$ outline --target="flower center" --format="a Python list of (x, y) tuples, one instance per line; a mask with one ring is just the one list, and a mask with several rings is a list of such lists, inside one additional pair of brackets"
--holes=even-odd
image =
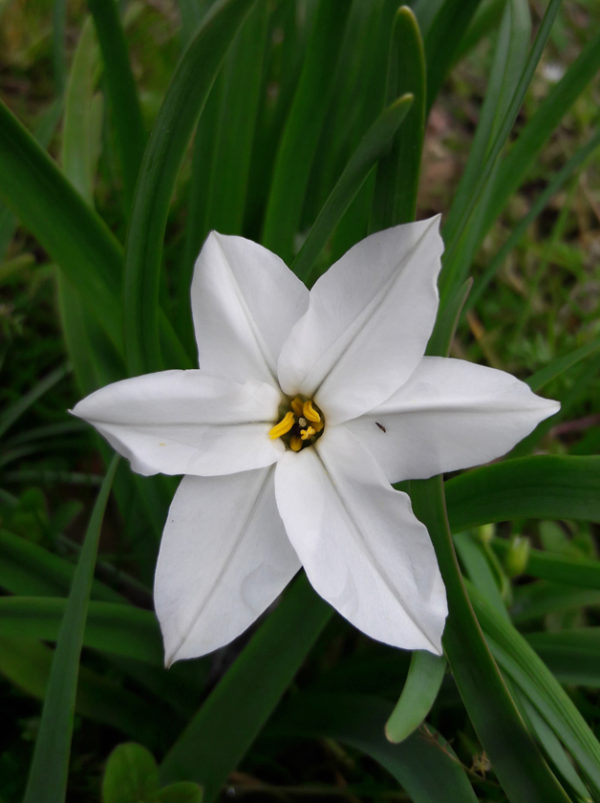
[(269, 430), (269, 438), (274, 439), (281, 438), (287, 447), (293, 451), (297, 452), (306, 447), (311, 445), (323, 434), (325, 421), (322, 413), (311, 399), (306, 399), (301, 396), (297, 396), (292, 399), (285, 399), (279, 410), (279, 421)]

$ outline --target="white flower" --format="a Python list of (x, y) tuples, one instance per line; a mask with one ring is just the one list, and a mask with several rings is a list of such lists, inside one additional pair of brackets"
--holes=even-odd
[(246, 629), (283, 590), (302, 564), (314, 589), (362, 632), (390, 645), (439, 653), (447, 607), (444, 587), (427, 530), (413, 515), (408, 497), (389, 484), (480, 464), (506, 452), (543, 419), (557, 411), (559, 404), (540, 398), (507, 373), (458, 360), (423, 356), (438, 308), (436, 284), (443, 247), (436, 218), (380, 231), (357, 244), (308, 290), (275, 254), (244, 238), (211, 233), (196, 262), (191, 294), (200, 368), (150, 374), (111, 384), (78, 403), (72, 413), (92, 423), (139, 474), (184, 474), (169, 511), (156, 568), (155, 603), (164, 638), (167, 663), (204, 654), (226, 644)]

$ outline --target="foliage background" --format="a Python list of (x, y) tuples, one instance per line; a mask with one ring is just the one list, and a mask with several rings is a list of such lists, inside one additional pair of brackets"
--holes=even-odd
[[(107, 758), (116, 745), (130, 740), (146, 746), (162, 769), (155, 783), (151, 758), (140, 749), (123, 758), (149, 786), (119, 799), (105, 781), (104, 800), (158, 799), (158, 787), (184, 779), (205, 785), (207, 801), (219, 795), (269, 800), (518, 800), (593, 800), (600, 796), (600, 748), (594, 736), (598, 724), (600, 571), (597, 556), (599, 493), (600, 237), (598, 0), (571, 2), (420, 2), (414, 8), (425, 46), (410, 13), (395, 21), (397, 2), (258, 2), (217, 70), (247, 2), (223, 3), (223, 27), (201, 27), (212, 4), (194, 0), (119, 3), (83, 2), (5, 0), (0, 6), (0, 190), (1, 326), (0, 662), (3, 733), (0, 763), (0, 800), (61, 800), (68, 766), (68, 800), (99, 800)], [(187, 367), (194, 359), (187, 295), (192, 262), (208, 230), (242, 233), (274, 249), (309, 282), (365, 233), (413, 217), (444, 213), (447, 256), (442, 283), (444, 311), (431, 348), (445, 350), (468, 275), (475, 279), (450, 346), (450, 354), (508, 370), (562, 403), (562, 410), (501, 463), (446, 480), (446, 498), (459, 564), (494, 659), (488, 658), (446, 536), (440, 485), (415, 484), (412, 500), (429, 525), (454, 602), (445, 675), (407, 654), (371, 643), (335, 617), (299, 581), (264, 622), (226, 651), (164, 671), (150, 593), (155, 555), (173, 483), (163, 478), (141, 480), (119, 465), (104, 521), (83, 646), (74, 716), (68, 702), (77, 682), (78, 626), (64, 606), (78, 558), (81, 617), (87, 610), (85, 587), (95, 554), (79, 549), (99, 534), (100, 508), (93, 527), (87, 522), (110, 456), (94, 434), (64, 413), (82, 394), (112, 379), (163, 367)], [(398, 747), (386, 742), (382, 727), (406, 683), (399, 719), (407, 733), (428, 714), (426, 723)], [(529, 77), (528, 54), (553, 13), (539, 64)], [(53, 652), (63, 613), (73, 645)], [(46, 687), (53, 657), (66, 688)], [(198, 788), (187, 786), (160, 799), (193, 800)], [(388, 104), (409, 90), (415, 96), (409, 109)], [(119, 762), (112, 771), (117, 787), (126, 788)], [(66, 180), (45, 159), (31, 137), (51, 156)], [(204, 93), (209, 94), (190, 144)], [(426, 116), (420, 177), (418, 155)], [(148, 155), (161, 156), (158, 171)]]

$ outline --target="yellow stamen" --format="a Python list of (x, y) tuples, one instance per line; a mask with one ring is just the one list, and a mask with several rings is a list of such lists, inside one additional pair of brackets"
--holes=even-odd
[(273, 426), (269, 432), (270, 439), (276, 439), (284, 435), (290, 431), (294, 425), (295, 421), (294, 415), (292, 411), (288, 411), (280, 422)]
[(300, 451), (302, 447), (302, 439), (295, 436), (291, 436), (289, 443), (290, 449), (296, 452)]
[(301, 417), (303, 410), (303, 403), (301, 398), (298, 396), (291, 401), (290, 405), (292, 409), (296, 416)]
[(302, 429), (300, 431), (300, 436), (302, 440), (306, 440), (316, 434), (316, 430), (311, 426), (306, 427), (308, 428)]
[(311, 400), (309, 399), (303, 403), (302, 411), (305, 418), (312, 423), (318, 423), (321, 421), (321, 417), (318, 411), (314, 408)]

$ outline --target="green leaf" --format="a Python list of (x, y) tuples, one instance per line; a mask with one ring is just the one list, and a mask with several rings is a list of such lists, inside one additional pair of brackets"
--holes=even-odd
[(68, 375), (70, 370), (68, 365), (61, 365), (53, 370), (39, 381), (26, 393), (18, 398), (4, 409), (0, 415), (0, 437), (2, 437), (6, 432), (34, 403)]
[(475, 803), (476, 797), (467, 779), (465, 772), (450, 746), (431, 727), (414, 733), (399, 745), (393, 745), (384, 738), (383, 725), (389, 713), (389, 703), (374, 696), (351, 694), (320, 694), (304, 692), (295, 696), (283, 709), (269, 728), (270, 735), (326, 737), (341, 741), (368, 755), (391, 773), (406, 791), (413, 803)]
[(538, 392), (550, 382), (583, 360), (600, 350), (600, 337), (597, 337), (584, 345), (572, 351), (553, 360), (527, 379), (527, 383), (534, 392)]
[(102, 521), (112, 482), (118, 463), (116, 456), (110, 465), (93, 509), (62, 623), (53, 660), (41, 721), (29, 774), (24, 803), (57, 803), (65, 799), (80, 653)]
[[(600, 561), (583, 558), (574, 558), (534, 549), (529, 549), (528, 560), (524, 573), (543, 579), (566, 585), (571, 585), (576, 587), (600, 590)], [(510, 544), (501, 539), (494, 539), (493, 544), (494, 549), (501, 555), (506, 555), (510, 548)]]
[[(171, 710), (163, 711), (156, 702), (149, 708), (148, 701), (99, 674), (81, 666), (79, 673), (75, 711), (82, 716), (117, 729), (134, 738), (143, 733), (145, 742), (159, 746), (165, 737), (165, 726), (172, 724), (173, 714)], [(16, 686), (35, 698), (43, 700), (46, 693), (53, 660), (54, 651), (40, 643), (27, 639), (0, 636), (0, 673)]]
[(215, 799), (221, 787), (254, 740), (286, 690), (309, 650), (332, 614), (332, 609), (315, 594), (305, 576), (301, 575), (287, 591), (278, 606), (261, 626), (164, 758), (160, 773), (162, 783), (183, 779), (198, 781), (204, 788), (207, 803)]
[(94, 180), (100, 148), (102, 125), (102, 97), (95, 94), (96, 75), (99, 63), (99, 53), (92, 21), (88, 16), (83, 26), (74, 56), (66, 90), (61, 157), (61, 161), (65, 175), (90, 207), (93, 207)]
[(431, 107), (441, 87), (460, 45), (462, 37), (467, 29), (476, 10), (480, 0), (445, 0), (445, 1), (424, 33), (425, 45), (425, 51), (427, 62), (427, 107)]
[[(129, 605), (101, 602), (90, 602), (85, 630), (82, 637), (84, 646), (131, 658), (161, 667), (163, 663), (163, 652), (159, 629), (154, 614)], [(56, 641), (62, 619), (67, 607), (67, 601), (60, 598), (44, 597), (0, 596), (0, 636), (21, 637), (47, 641)]]
[(600, 688), (600, 627), (588, 627), (586, 628), (574, 628), (560, 632), (543, 632), (527, 633), (525, 637), (527, 641), (561, 683), (569, 685), (580, 685), (592, 688)]
[(511, 691), (519, 703), (519, 707), (543, 748), (551, 763), (570, 789), (574, 792), (580, 803), (593, 803), (591, 796), (575, 770), (570, 757), (566, 752), (556, 735), (535, 708), (513, 683), (510, 684)]
[[(454, 285), (465, 280), (477, 242), (474, 231), (480, 239), (500, 213), (500, 208), (491, 217), (488, 213), (498, 197), (496, 181), (505, 180), (505, 163), (498, 169), (497, 159), (505, 145), (548, 37), (561, 0), (550, 0), (527, 60), (502, 121), (494, 126), (493, 136), (485, 152), (485, 158), (465, 192), (465, 202), (453, 212), (449, 227), (443, 229), (447, 245), (439, 283), (442, 300), (446, 297)], [(563, 107), (559, 119), (565, 113)], [(475, 224), (472, 218), (475, 213)]]
[(130, 64), (126, 41), (115, 0), (87, 0), (88, 7), (93, 17), (103, 62), (107, 96), (112, 113), (110, 118), (115, 132), (115, 138), (123, 181), (123, 187), (127, 210), (132, 202), (138, 172), (145, 143), (145, 135), (137, 91)]
[(261, 240), (264, 245), (276, 253), (289, 264), (294, 252), (294, 237), (298, 232), (311, 168), (333, 89), (333, 78), (350, 3), (320, 3), (317, 7), (316, 15), (306, 50), (302, 71), (292, 105), (281, 137), (273, 171), (273, 177), (266, 209)]
[(600, 456), (537, 456), (513, 459), (472, 470), (450, 480), (446, 484), (447, 503), (451, 526), (454, 531), (460, 531), (491, 522), (527, 518), (558, 519), (562, 518), (596, 522), (600, 517)]
[(102, 783), (102, 803), (150, 803), (156, 799), (156, 793), (158, 786), (158, 771), (154, 757), (147, 748), (134, 742), (119, 744), (111, 753), (107, 761)]
[[(478, 124), (469, 153), (467, 164), (456, 192), (444, 228), (444, 236), (450, 245), (448, 253), (445, 257), (445, 264), (449, 261), (456, 233), (462, 229), (472, 207), (473, 193), (481, 189), (481, 176), (488, 166), (488, 157), (505, 119), (511, 108), (511, 102), (524, 72), (531, 30), (531, 19), (527, 0), (511, 0), (506, 4), (494, 52), (492, 65)], [(461, 242), (461, 257), (465, 262), (472, 257), (480, 238), (479, 230), (487, 196), (482, 194), (481, 203), (474, 208), (472, 218)], [(493, 181), (493, 172), (488, 183), (488, 189)], [(465, 275), (463, 270), (459, 278)]]
[(441, 687), (446, 668), (446, 662), (443, 657), (437, 656), (425, 651), (413, 651), (406, 681), (401, 694), (392, 713), (385, 724), (385, 736), (391, 743), (400, 743), (412, 734), (422, 723), (433, 706)]
[(202, 788), (196, 784), (191, 782), (179, 782), (162, 788), (158, 793), (155, 798), (156, 803), (202, 803), (203, 799), (203, 795)]
[(493, 651), (502, 668), (512, 679), (553, 729), (580, 766), (596, 794), (600, 794), (600, 744), (569, 697), (543, 662), (514, 627), (503, 619), (474, 587), (470, 586), (469, 593), (479, 620), (490, 640)]
[(311, 285), (317, 277), (318, 267), (316, 260), (331, 233), (367, 177), (371, 169), (391, 142), (396, 132), (409, 111), (413, 100), (412, 96), (406, 94), (387, 107), (366, 132), (331, 192), (310, 230), (304, 243), (292, 264), (292, 269), (302, 279)]
[(449, 613), (443, 638), (443, 646), (458, 689), (474, 728), (505, 792), (510, 800), (525, 803), (560, 801), (564, 803), (568, 799), (560, 785), (549, 769), (519, 714), (486, 643), (469, 601), (454, 550), (446, 516), (441, 477), (426, 481), (411, 482), (411, 497), (416, 516), (426, 525), (432, 539), (447, 593)]
[(416, 18), (409, 7), (403, 6), (397, 11), (391, 35), (386, 94), (387, 102), (402, 94), (412, 94), (413, 102), (389, 152), (378, 164), (370, 227), (371, 231), (414, 220), (415, 216), (425, 122), (426, 91), (425, 56), (421, 35)]
[(252, 0), (222, 0), (211, 8), (179, 63), (167, 91), (144, 155), (139, 175), (130, 222), (125, 259), (124, 288), (124, 326), (128, 368), (132, 375), (163, 368), (159, 339), (159, 294), (162, 248), (169, 207), (179, 167), (183, 158), (192, 132), (231, 40), (251, 8)]
[[(590, 139), (585, 145), (578, 149), (562, 168), (553, 174), (544, 190), (536, 197), (528, 212), (514, 225), (509, 236), (500, 249), (490, 261), (483, 274), (478, 277), (473, 290), (466, 305), (467, 309), (474, 307), (493, 278), (502, 266), (511, 250), (516, 246), (525, 234), (532, 221), (536, 219), (547, 205), (550, 200), (596, 150), (600, 144), (600, 129)], [(532, 383), (534, 376), (528, 382), (532, 388), (537, 391), (549, 380), (551, 371), (557, 370), (556, 376), (569, 365), (563, 368), (558, 358), (535, 374), (536, 387)]]
[(77, 192), (63, 176), (52, 161), (4, 105), (0, 102), (0, 196), (32, 232), (57, 263), (71, 283), (79, 289), (88, 304), (94, 308), (109, 338), (117, 348), (121, 349), (121, 321), (116, 301), (121, 261), (120, 248), (103, 221), (87, 207)]

